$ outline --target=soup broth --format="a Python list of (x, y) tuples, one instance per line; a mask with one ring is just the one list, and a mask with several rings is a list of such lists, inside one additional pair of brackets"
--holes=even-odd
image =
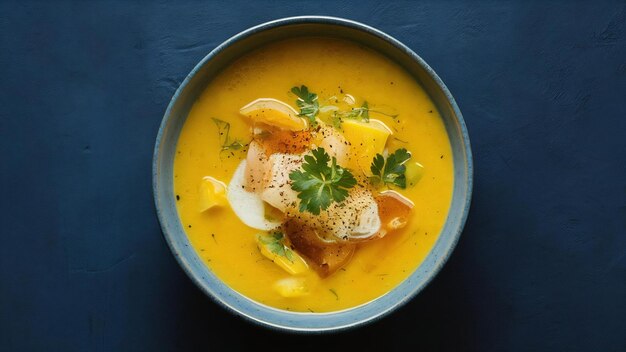
[[(348, 41), (325, 38), (299, 38), (274, 43), (253, 51), (234, 62), (212, 80), (192, 108), (180, 134), (174, 165), (174, 185), (180, 221), (197, 253), (215, 275), (234, 290), (255, 301), (280, 309), (303, 312), (330, 312), (358, 306), (387, 293), (404, 280), (420, 265), (435, 243), (447, 217), (452, 195), (453, 167), (450, 143), (442, 120), (433, 102), (413, 77), (394, 62), (373, 50)], [(202, 199), (209, 188), (214, 194), (229, 184), (242, 160), (246, 160), (253, 139), (264, 134), (250, 121), (256, 117), (240, 113), (240, 109), (261, 98), (271, 98), (289, 105), (300, 114), (305, 112), (292, 88), (303, 86), (315, 93), (319, 108), (316, 118), (331, 131), (346, 131), (349, 124), (357, 124), (356, 138), (361, 138), (360, 125), (379, 120), (388, 135), (381, 157), (389, 159), (393, 152), (404, 149), (411, 155), (406, 167), (406, 188), (399, 187), (398, 179), (388, 182), (378, 178), (373, 194), (390, 190), (413, 202), (405, 226), (381, 235), (373, 235), (374, 240), (358, 240), (349, 246), (356, 246), (348, 259), (331, 273), (308, 269), (306, 290), (282, 292), (275, 287), (277, 283), (295, 276), (276, 263), (277, 258), (294, 263), (288, 253), (299, 254), (287, 241), (284, 247), (269, 246), (270, 255), (258, 249), (267, 242), (259, 242), (259, 232), (269, 236), (260, 241), (274, 241), (273, 231), (261, 231), (246, 225), (233, 209), (237, 206), (223, 200), (214, 204)], [(375, 176), (370, 169), (371, 158), (363, 162), (369, 153), (347, 158), (343, 167), (354, 175), (358, 182), (367, 182)], [(295, 124), (305, 124), (310, 130), (317, 122), (301, 115), (303, 121), (292, 119)], [(353, 153), (366, 153), (367, 145), (357, 146), (352, 143)], [(275, 123), (266, 115), (261, 125)], [(294, 128), (286, 118), (282, 127)], [(267, 207), (269, 213), (278, 211), (273, 207)], [(315, 145), (322, 145), (319, 134)], [(262, 106), (257, 112), (267, 113)], [(339, 153), (336, 160), (345, 156)], [(274, 221), (266, 214), (267, 221)], [(308, 216), (315, 218), (309, 210)]]

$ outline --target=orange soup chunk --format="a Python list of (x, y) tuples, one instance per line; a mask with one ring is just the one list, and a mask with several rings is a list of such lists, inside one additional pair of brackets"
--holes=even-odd
[(414, 206), (413, 202), (396, 191), (390, 190), (382, 192), (375, 197), (378, 207), (379, 215), (381, 219), (381, 229), (377, 236), (381, 238), (391, 231), (404, 227), (407, 223), (412, 210)]
[(321, 277), (327, 277), (339, 269), (350, 260), (357, 245), (349, 243), (330, 243), (322, 241), (317, 235), (315, 229), (305, 225), (295, 219), (292, 219), (283, 224), (283, 229), (291, 242), (294, 249), (299, 253), (304, 256), (311, 266), (318, 272)]

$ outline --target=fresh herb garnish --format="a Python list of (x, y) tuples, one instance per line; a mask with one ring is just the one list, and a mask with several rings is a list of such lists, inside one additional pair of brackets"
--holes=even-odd
[(352, 110), (344, 115), (343, 118), (354, 119), (361, 121), (368, 122), (369, 122), (369, 114), (370, 110), (367, 101), (364, 101), (364, 102), (360, 108), (352, 108)]
[(219, 138), (221, 145), (221, 151), (232, 150), (238, 150), (242, 148), (243, 144), (236, 140), (231, 141), (229, 133), (230, 133), (230, 123), (224, 121), (216, 118), (212, 118), (212, 119), (218, 128)]
[(389, 114), (381, 111), (370, 109), (367, 101), (364, 101), (360, 108), (353, 108), (349, 111), (334, 111), (332, 117), (332, 122), (335, 127), (339, 127), (343, 119), (353, 119), (358, 121), (369, 122), (370, 118), (370, 112), (377, 113), (394, 118), (398, 116), (397, 114)]
[(381, 154), (377, 154), (374, 158), (370, 168), (373, 175), (370, 179), (375, 185), (381, 182), (388, 185), (394, 185), (404, 189), (406, 188), (406, 178), (405, 174), (406, 168), (405, 163), (410, 159), (411, 155), (405, 148), (395, 150), (395, 152), (391, 154), (385, 159)]
[(291, 188), (299, 193), (300, 204), (299, 208), (301, 212), (307, 211), (318, 216), (320, 211), (328, 208), (333, 201), (340, 203), (348, 196), (348, 190), (356, 185), (356, 180), (350, 171), (338, 165), (335, 157), (330, 157), (323, 148), (320, 147), (311, 151), (311, 155), (306, 155), (301, 169), (290, 172), (289, 178), (293, 181)]
[(401, 143), (405, 143), (405, 144), (409, 142), (396, 137), (392, 137), (395, 138), (393, 139)]
[(293, 87), (291, 90), (298, 98), (296, 102), (300, 110), (299, 116), (303, 116), (307, 117), (312, 126), (317, 126), (316, 117), (319, 112), (319, 105), (318, 98), (317, 94), (309, 92), (307, 86), (301, 85), (301, 87)]
[(339, 129), (341, 129), (341, 124), (343, 121), (343, 120), (340, 115), (335, 111), (331, 114), (331, 118), (330, 122), (334, 128)]
[(289, 247), (285, 245), (284, 239), (284, 235), (280, 232), (275, 232), (269, 235), (259, 235), (259, 241), (264, 244), (269, 251), (277, 255), (287, 258), (290, 262), (294, 263), (294, 256), (293, 252)]
[(336, 300), (339, 300), (339, 296), (338, 295), (334, 289), (330, 288), (329, 291), (335, 296)]

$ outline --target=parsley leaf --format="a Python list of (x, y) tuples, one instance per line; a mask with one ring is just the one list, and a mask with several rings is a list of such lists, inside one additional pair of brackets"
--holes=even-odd
[(389, 155), (386, 160), (381, 154), (377, 154), (373, 160), (370, 169), (373, 175), (370, 179), (375, 184), (382, 182), (388, 185), (394, 185), (404, 189), (406, 188), (406, 177), (405, 173), (406, 169), (405, 163), (410, 159), (411, 155), (404, 147), (396, 150), (394, 153)]
[(237, 140), (231, 141), (229, 133), (230, 133), (230, 123), (224, 121), (217, 118), (212, 118), (218, 129), (219, 139), (221, 146), (221, 151), (232, 150), (237, 150), (241, 149), (244, 145)]
[(307, 211), (318, 216), (320, 211), (328, 208), (333, 201), (340, 203), (348, 196), (348, 190), (356, 185), (356, 180), (349, 170), (337, 165), (335, 157), (330, 157), (323, 148), (320, 147), (311, 151), (311, 155), (305, 155), (301, 170), (295, 170), (290, 173), (289, 178), (293, 181), (291, 188), (299, 193), (300, 204), (299, 208), (301, 212)]
[(292, 250), (285, 244), (284, 239), (284, 235), (280, 232), (276, 232), (269, 235), (258, 235), (259, 241), (264, 244), (269, 251), (275, 254), (286, 258), (293, 263), (294, 259), (294, 255)]
[(308, 88), (303, 85), (300, 87), (293, 87), (291, 90), (298, 98), (296, 102), (300, 108), (300, 112), (299, 116), (303, 116), (307, 117), (313, 127), (317, 125), (315, 118), (319, 112), (319, 105), (318, 98), (317, 94), (309, 92)]

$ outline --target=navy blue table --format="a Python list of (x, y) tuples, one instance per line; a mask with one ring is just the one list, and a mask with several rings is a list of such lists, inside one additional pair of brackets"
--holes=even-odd
[[(77, 2), (0, 3), (0, 225), (0, 351), (177, 351), (238, 349), (258, 346), (323, 351), (331, 347), (347, 350), (357, 344), (385, 349), (502, 351), (507, 350), (626, 351), (626, 5), (622, 3), (486, 3), (343, 1), (279, 1), (267, 3), (233, 0), (225, 3)], [(150, 174), (152, 150), (159, 122), (172, 94), (195, 63), (226, 38), (250, 26), (276, 18), (303, 14), (335, 15), (365, 22), (394, 36), (415, 50), (437, 71), (456, 97), (468, 125), (475, 158), (475, 191), (468, 223), (453, 257), (432, 284), (407, 306), (381, 321), (364, 328), (332, 336), (297, 336), (268, 331), (234, 317), (203, 296), (177, 265), (162, 238), (153, 205)]]

